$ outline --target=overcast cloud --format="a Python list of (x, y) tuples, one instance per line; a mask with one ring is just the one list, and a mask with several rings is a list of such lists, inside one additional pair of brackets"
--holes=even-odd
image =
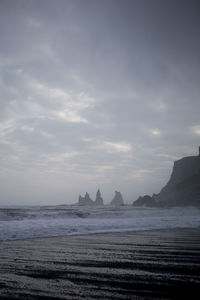
[(168, 0), (34, 0), (0, 0), (0, 7), (0, 187), (1, 191), (0, 204), (55, 204), (76, 202), (79, 194), (84, 194), (87, 190), (93, 198), (98, 187), (107, 203), (112, 199), (115, 190), (120, 190), (126, 202), (132, 202), (141, 194), (159, 192), (170, 176), (173, 161), (187, 155), (197, 155), (197, 148), (200, 143), (200, 41), (200, 12), (199, 1)]

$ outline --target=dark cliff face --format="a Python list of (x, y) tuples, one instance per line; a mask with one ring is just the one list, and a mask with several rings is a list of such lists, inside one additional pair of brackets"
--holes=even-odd
[(165, 187), (164, 186), (163, 190), (169, 191), (173, 189), (175, 187), (182, 182), (190, 179), (191, 177), (200, 175), (200, 157), (198, 156), (193, 156), (189, 157), (186, 157), (174, 162), (174, 165), (170, 180), (169, 181)]
[(200, 156), (192, 156), (190, 157), (186, 157), (179, 160), (175, 161), (172, 173), (169, 181), (165, 187), (161, 191), (158, 195), (155, 196), (155, 202), (158, 204), (164, 204), (172, 206), (179, 205), (200, 205)]
[(136, 206), (142, 205), (149, 206), (189, 206), (193, 205), (196, 206), (200, 206), (200, 156), (192, 156), (190, 157), (186, 157), (174, 162), (174, 165), (170, 179), (166, 185), (159, 194), (155, 195), (155, 193), (152, 197), (148, 196), (140, 197), (132, 204)]

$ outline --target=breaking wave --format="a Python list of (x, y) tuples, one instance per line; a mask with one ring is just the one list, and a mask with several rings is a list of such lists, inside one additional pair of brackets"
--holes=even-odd
[(90, 207), (64, 206), (27, 207), (13, 208), (0, 208), (0, 240), (6, 240), (30, 238), (67, 235), (96, 233), (105, 232), (113, 232), (132, 231), (158, 229), (182, 227), (200, 227), (200, 209), (193, 207), (181, 208), (176, 207), (172, 208), (136, 208), (131, 206), (117, 207), (108, 206), (98, 207)]

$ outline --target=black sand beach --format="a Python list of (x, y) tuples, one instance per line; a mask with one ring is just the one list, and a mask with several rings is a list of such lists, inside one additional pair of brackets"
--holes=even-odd
[(73, 236), (0, 242), (0, 299), (76, 299), (80, 300), (99, 299), (187, 299), (196, 299), (200, 289), (200, 229), (172, 229), (168, 230), (157, 230), (137, 232), (97, 234), (80, 236)]

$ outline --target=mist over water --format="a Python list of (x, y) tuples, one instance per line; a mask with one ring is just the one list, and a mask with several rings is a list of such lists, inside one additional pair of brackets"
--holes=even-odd
[(30, 238), (69, 235), (88, 234), (102, 232), (115, 232), (132, 231), (158, 229), (171, 228), (196, 227), (200, 227), (200, 209), (192, 207), (179, 208), (181, 207), (167, 208), (136, 208), (131, 206), (115, 207), (110, 206), (96, 207), (84, 207), (72, 206), (47, 206), (39, 207), (1, 208), (0, 211), (0, 240), (8, 240)]

